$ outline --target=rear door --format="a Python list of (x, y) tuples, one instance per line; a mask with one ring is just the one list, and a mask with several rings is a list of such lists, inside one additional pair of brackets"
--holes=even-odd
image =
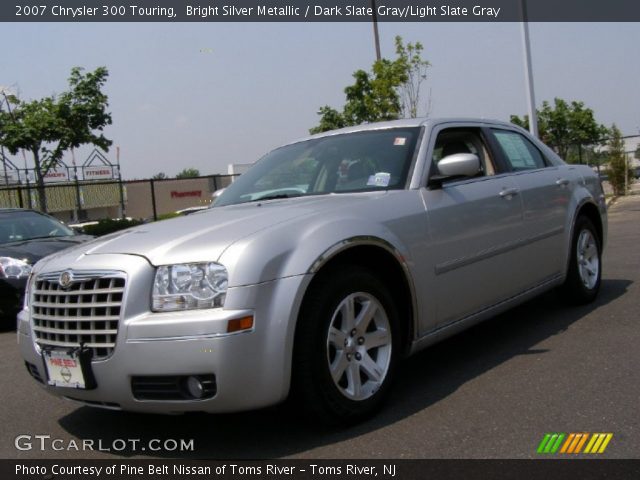
[(527, 252), (522, 267), (531, 273), (529, 286), (533, 286), (560, 274), (563, 263), (568, 210), (572, 191), (575, 187), (573, 177), (565, 166), (554, 166), (545, 157), (542, 151), (525, 135), (517, 131), (501, 128), (492, 128), (491, 131), (504, 162), (513, 173), (513, 179), (516, 184), (523, 203), (524, 215), (522, 247)]

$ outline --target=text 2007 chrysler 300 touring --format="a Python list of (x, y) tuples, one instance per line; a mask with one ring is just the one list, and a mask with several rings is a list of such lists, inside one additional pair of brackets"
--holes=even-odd
[(270, 152), (223, 192), (213, 208), (186, 217), (135, 227), (45, 258), (34, 266), (24, 309), (19, 316), (19, 344), (30, 374), (51, 393), (96, 406), (143, 412), (236, 411), (276, 404), (292, 393), (315, 412), (339, 421), (355, 421), (379, 408), (402, 357), (555, 286), (563, 286), (567, 297), (579, 302), (594, 300), (600, 285), (602, 251), (607, 229), (604, 197), (599, 180), (587, 166), (567, 165), (551, 150), (520, 128), (498, 121), (453, 119), (449, 120), (409, 120), (356, 127), (309, 137)]

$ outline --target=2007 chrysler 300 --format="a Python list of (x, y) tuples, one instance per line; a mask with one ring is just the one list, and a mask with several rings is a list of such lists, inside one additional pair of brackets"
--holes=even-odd
[(236, 411), (276, 404), (291, 394), (314, 412), (337, 421), (351, 422), (370, 414), (381, 406), (401, 358), (553, 287), (562, 286), (567, 297), (578, 302), (593, 301), (600, 287), (602, 251), (607, 231), (605, 201), (599, 180), (587, 166), (566, 165), (554, 152), (520, 128), (501, 122), (459, 119), (385, 122), (330, 132), (285, 145), (266, 155), (222, 193), (212, 208), (186, 217), (135, 227), (47, 257), (34, 266), (23, 311), (19, 315), (18, 341), (29, 372), (49, 392), (94, 406), (144, 412)]

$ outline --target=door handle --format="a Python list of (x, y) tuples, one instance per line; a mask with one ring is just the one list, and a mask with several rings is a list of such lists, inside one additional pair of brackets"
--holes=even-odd
[(507, 199), (509, 199), (520, 192), (518, 188), (507, 188), (505, 189), (504, 189), (499, 193), (500, 197)]
[(569, 184), (570, 182), (568, 179), (560, 178), (555, 181), (556, 185), (561, 186), (565, 186)]

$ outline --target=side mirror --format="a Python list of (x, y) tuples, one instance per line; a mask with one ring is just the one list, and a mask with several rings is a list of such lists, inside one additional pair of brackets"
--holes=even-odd
[(480, 161), (477, 155), (469, 153), (457, 153), (444, 158), (437, 164), (440, 175), (448, 177), (465, 176), (475, 176), (480, 170)]
[(430, 180), (430, 186), (441, 187), (443, 181), (459, 178), (470, 177), (475, 176), (480, 171), (481, 167), (480, 161), (477, 155), (469, 153), (460, 153), (447, 156), (440, 160), (437, 165), (438, 175), (432, 176)]

